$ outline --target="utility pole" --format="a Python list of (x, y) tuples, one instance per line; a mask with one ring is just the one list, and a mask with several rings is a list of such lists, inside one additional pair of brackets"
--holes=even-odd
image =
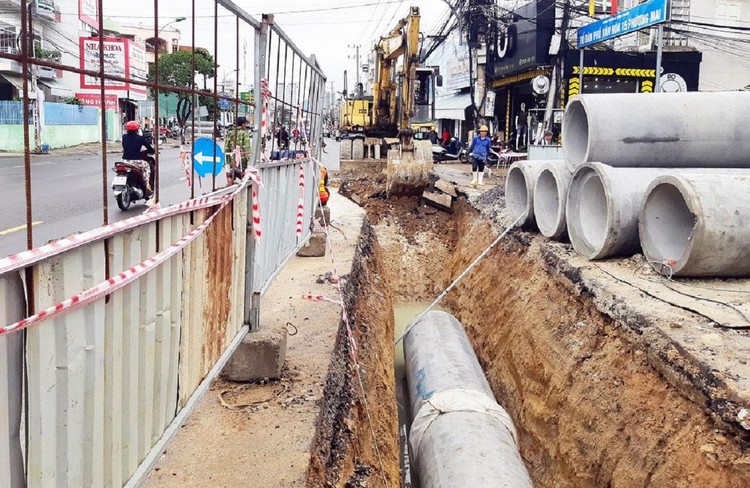
[[(360, 55), (359, 53), (360, 45), (349, 45), (348, 48), (354, 48), (356, 53), (354, 58), (356, 61), (356, 81), (355, 88), (354, 92), (359, 96), (363, 93), (359, 90), (360, 84)], [(351, 59), (351, 56), (348, 57)]]

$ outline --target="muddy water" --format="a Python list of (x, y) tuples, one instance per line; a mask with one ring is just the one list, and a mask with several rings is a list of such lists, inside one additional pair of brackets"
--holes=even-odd
[[(395, 374), (401, 448), (400, 455), (400, 461), (402, 477), (402, 487), (407, 488), (419, 488), (419, 484), (416, 469), (412, 469), (407, 446), (408, 441), (407, 434), (411, 426), (411, 416), (403, 346), (403, 342), (399, 342), (396, 348), (395, 364), (394, 368)], [(411, 321), (428, 307), (430, 303), (402, 303), (394, 305), (394, 338), (399, 337)], [(432, 310), (442, 310), (439, 306)]]

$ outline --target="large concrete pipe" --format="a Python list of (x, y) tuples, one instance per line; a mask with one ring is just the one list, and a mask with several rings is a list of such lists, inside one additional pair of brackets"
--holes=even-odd
[(564, 161), (557, 161), (553, 162), (546, 162), (542, 166), (534, 188), (533, 208), (537, 225), (542, 235), (554, 239), (560, 239), (565, 237), (566, 231), (565, 208), (572, 175)]
[(508, 170), (505, 187), (505, 194), (506, 206), (512, 222), (520, 217), (519, 226), (524, 227), (531, 227), (535, 224), (533, 202), (533, 196), (535, 183), (543, 164), (549, 161), (518, 161), (513, 163)]
[(641, 203), (649, 184), (657, 177), (675, 170), (656, 168), (615, 168), (599, 163), (586, 163), (575, 172), (571, 181), (566, 207), (566, 217), (568, 234), (575, 250), (580, 254), (590, 259), (600, 259), (612, 256), (633, 254), (639, 250), (638, 219)]
[(412, 457), (417, 467), (422, 488), (523, 488), (532, 486), (528, 473), (518, 451), (516, 431), (507, 413), (496, 401), (462, 326), (452, 315), (440, 311), (430, 311), (414, 326), (404, 340), (404, 347), (413, 420), (410, 435)]
[(660, 269), (660, 262), (667, 261), (671, 265), (672, 274), (678, 276), (716, 276), (731, 277), (750, 276), (750, 199), (747, 194), (750, 187), (750, 169), (744, 175), (696, 174), (685, 174), (657, 177), (648, 187), (639, 218), (640, 241), (647, 260)]
[(573, 171), (584, 162), (600, 161), (612, 166), (649, 167), (750, 167), (750, 148), (747, 136), (747, 115), (750, 111), (750, 92), (687, 92), (682, 93), (626, 94), (585, 94), (576, 96), (567, 104), (563, 124), (563, 148), (566, 160)]
[(640, 245), (638, 230), (638, 221), (642, 203), (649, 185), (657, 177), (671, 175), (692, 173), (742, 175), (748, 174), (749, 170), (728, 168), (722, 169), (712, 168), (690, 169), (662, 168), (616, 168), (600, 163), (585, 163), (573, 174), (566, 206), (566, 217), (568, 234), (575, 250), (580, 254), (590, 259), (600, 259), (612, 256), (633, 254), (639, 251)]

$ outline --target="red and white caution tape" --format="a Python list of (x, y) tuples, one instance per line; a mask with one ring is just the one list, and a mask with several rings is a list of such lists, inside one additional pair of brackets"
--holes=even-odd
[(251, 188), (252, 208), (253, 233), (255, 242), (259, 242), (261, 237), (261, 217), (260, 204), (258, 194), (258, 187), (263, 186), (261, 181), (259, 169), (253, 166), (248, 166), (244, 174), (244, 178), (251, 180), (256, 184)]
[(240, 186), (231, 194), (222, 197), (222, 203), (216, 211), (201, 224), (192, 231), (167, 248), (150, 258), (96, 285), (64, 301), (8, 326), (0, 328), (0, 336), (26, 328), (62, 313), (71, 311), (100, 299), (127, 285), (149, 271), (157, 267), (176, 254), (201, 234), (211, 223), (215, 217), (227, 204), (234, 196), (245, 188), (249, 180), (247, 177)]
[(324, 295), (303, 294), (302, 297), (303, 299), (314, 302), (328, 302), (333, 303), (337, 305), (342, 306), (342, 301), (333, 299)]
[(179, 158), (181, 162), (182, 167), (186, 175), (187, 184), (188, 188), (191, 188), (191, 152), (181, 146), (180, 149)]
[[(267, 140), (269, 133), (268, 115), (269, 109), (269, 101), (272, 95), (272, 94), (268, 87), (269, 83), (267, 79), (262, 79), (261, 82), (262, 110), (261, 108), (261, 136), (262, 140)], [(266, 162), (267, 159), (266, 154), (261, 151), (261, 159)]]
[(304, 165), (302, 162), (299, 166), (300, 170), (299, 175), (298, 198), (296, 232), (297, 237), (300, 237), (303, 233), (304, 207), (305, 185), (305, 170)]
[(79, 234), (75, 234), (49, 243), (34, 249), (25, 251), (0, 259), (0, 274), (26, 267), (51, 256), (103, 238), (109, 237), (128, 229), (162, 218), (220, 204), (232, 198), (231, 194), (222, 196), (207, 196), (193, 199), (164, 208), (152, 208), (140, 215)]

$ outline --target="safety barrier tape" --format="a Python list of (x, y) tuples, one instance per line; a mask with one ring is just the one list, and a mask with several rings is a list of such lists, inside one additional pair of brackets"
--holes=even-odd
[(305, 186), (305, 182), (304, 163), (300, 163), (299, 167), (300, 169), (299, 177), (298, 196), (297, 216), (296, 229), (296, 234), (298, 237), (302, 235), (303, 231), (304, 207)]
[(239, 187), (230, 194), (223, 197), (219, 208), (200, 225), (167, 248), (150, 258), (78, 294), (55, 305), (10, 325), (0, 328), (0, 336), (26, 328), (62, 313), (68, 312), (102, 298), (125, 286), (149, 271), (155, 268), (184, 248), (202, 233), (211, 223), (215, 217), (235, 196), (247, 186), (250, 180), (249, 173), (243, 180)]
[(302, 297), (303, 299), (314, 302), (328, 302), (336, 304), (342, 307), (342, 301), (333, 299), (324, 295), (303, 294)]
[(231, 198), (231, 194), (222, 196), (206, 196), (193, 199), (163, 208), (152, 208), (137, 216), (88, 231), (53, 241), (45, 245), (0, 259), (0, 274), (24, 268), (39, 261), (61, 252), (72, 249), (91, 242), (114, 235), (125, 230), (166, 217), (186, 212), (218, 205)]

